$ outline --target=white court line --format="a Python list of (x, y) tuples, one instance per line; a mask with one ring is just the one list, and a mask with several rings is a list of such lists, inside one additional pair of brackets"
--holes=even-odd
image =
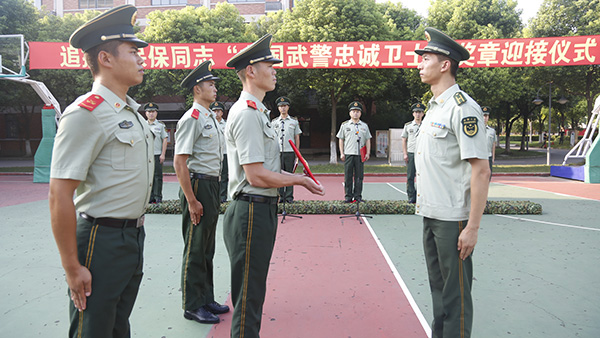
[(600, 231), (600, 229), (592, 228), (585, 227), (572, 225), (557, 223), (543, 221), (535, 220), (524, 218), (505, 215), (495, 215), (495, 216), (513, 219), (521, 221), (525, 221), (544, 224), (550, 225), (554, 225), (563, 227), (574, 228), (578, 229), (596, 231)]
[(388, 181), (387, 185), (401, 193), (405, 195), (407, 195), (407, 193), (395, 187), (390, 183)]
[(521, 186), (503, 183), (500, 183), (494, 182), (494, 184), (507, 186), (512, 187), (525, 189), (535, 191), (543, 192), (552, 194), (560, 196), (569, 197), (587, 200), (598, 202), (600, 202), (600, 200), (589, 198), (561, 193), (554, 192), (545, 190), (527, 187), (523, 187)]
[(379, 240), (367, 219), (368, 218), (362, 217), (373, 238), (376, 242), (386, 261), (391, 269), (408, 301), (427, 335), (427, 337), (431, 337), (432, 333), (431, 329), (428, 324), (422, 313), (411, 294), (406, 285), (392, 261), (382, 244)]

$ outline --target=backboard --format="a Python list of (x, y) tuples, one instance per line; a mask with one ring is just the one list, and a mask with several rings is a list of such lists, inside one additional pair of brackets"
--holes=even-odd
[(22, 34), (15, 34), (11, 35), (0, 35), (0, 78), (11, 77), (27, 77), (25, 66), (29, 50)]

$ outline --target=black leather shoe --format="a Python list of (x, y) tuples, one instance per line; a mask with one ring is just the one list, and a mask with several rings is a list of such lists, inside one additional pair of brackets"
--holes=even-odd
[(346, 199), (345, 198), (344, 203), (351, 203), (354, 201), (351, 199)]
[(214, 314), (222, 314), (226, 313), (230, 311), (229, 307), (226, 305), (221, 305), (216, 302), (212, 302), (204, 306), (205, 309)]
[(205, 309), (206, 308), (202, 307), (194, 311), (184, 311), (184, 318), (190, 320), (194, 320), (200, 323), (207, 324), (215, 324), (220, 322), (219, 317)]

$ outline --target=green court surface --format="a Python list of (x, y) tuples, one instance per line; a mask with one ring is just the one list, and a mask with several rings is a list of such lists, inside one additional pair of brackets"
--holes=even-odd
[[(553, 179), (541, 183), (535, 178), (521, 180), (494, 178), (489, 195), (492, 200), (529, 200), (542, 204), (544, 214), (518, 216), (484, 215), (474, 256), (474, 293), (475, 314), (473, 337), (600, 337), (600, 268), (600, 224), (597, 217), (600, 206), (600, 198), (582, 198), (581, 190), (599, 188), (593, 185)], [(66, 283), (50, 227), (47, 198), (42, 197), (14, 205), (0, 206), (1, 221), (0, 254), (0, 337), (65, 337), (68, 330)], [(181, 256), (183, 247), (179, 215), (152, 215), (146, 215), (145, 274), (131, 319), (133, 337), (227, 337), (213, 334), (212, 327), (186, 320), (182, 317), (180, 283)], [(383, 249), (381, 253), (398, 273), (398, 285), (405, 283), (409, 293), (427, 323), (431, 321), (431, 303), (421, 240), (422, 218), (412, 215), (376, 215), (364, 225), (353, 219), (344, 220), (344, 226), (370, 227)], [(229, 292), (229, 264), (222, 238), (222, 227), (219, 223), (215, 263), (215, 293), (219, 302), (226, 302)], [(365, 199), (405, 199), (403, 178), (370, 181), (367, 177), (363, 195)], [(164, 199), (173, 199), (177, 197), (178, 183), (165, 182)], [(288, 218), (280, 227), (280, 232), (300, 221)], [(311, 334), (311, 338), (336, 337), (324, 330), (321, 335)], [(340, 178), (327, 192), (337, 189), (343, 194)], [(300, 332), (290, 332), (286, 337), (306, 337)], [(273, 323), (266, 319), (262, 325), (266, 329)], [(375, 322), (369, 321), (363, 324), (377, 326)], [(321, 324), (306, 321), (307, 326)], [(319, 236), (318, 230), (309, 236)], [(328, 227), (326, 221), (318, 226)], [(343, 306), (358, 307), (350, 303)]]

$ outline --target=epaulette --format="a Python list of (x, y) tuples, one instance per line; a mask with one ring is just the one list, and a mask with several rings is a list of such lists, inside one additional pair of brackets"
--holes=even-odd
[(198, 120), (200, 112), (198, 111), (200, 110), (194, 109), (191, 115), (191, 117), (197, 120)]
[(411, 123), (413, 122), (411, 121), (407, 122), (406, 121), (405, 126), (412, 124)]
[(255, 102), (251, 100), (247, 100), (247, 106), (252, 108), (256, 110), (257, 110), (257, 106)]
[(98, 107), (97, 106), (101, 104), (104, 100), (100, 95), (96, 94), (91, 94), (90, 96), (77, 105), (91, 111)]
[(291, 116), (290, 117), (290, 118), (297, 121), (299, 119), (297, 117)]
[(466, 102), (467, 101), (465, 97), (461, 92), (458, 92), (454, 94), (454, 99), (457, 105), (459, 106)]

